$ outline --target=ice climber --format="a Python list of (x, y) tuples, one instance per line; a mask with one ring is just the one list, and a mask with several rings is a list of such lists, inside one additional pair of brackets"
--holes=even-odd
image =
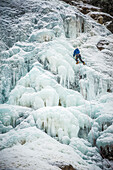
[[(75, 60), (76, 60), (76, 64), (78, 64), (79, 62), (78, 59), (85, 65), (85, 62), (81, 59), (81, 55), (79, 49), (77, 48), (74, 50), (73, 57), (75, 57)], [(75, 56), (76, 56), (76, 57)]]

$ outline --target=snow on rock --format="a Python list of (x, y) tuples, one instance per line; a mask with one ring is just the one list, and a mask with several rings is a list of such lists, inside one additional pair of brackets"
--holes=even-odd
[[(109, 126), (111, 127), (108, 127), (106, 131), (104, 131), (104, 134), (103, 132), (97, 140), (96, 143), (99, 148), (102, 146), (103, 148), (107, 146), (111, 147), (112, 149), (113, 145), (112, 143), (113, 139), (113, 133), (112, 135), (113, 131), (112, 133), (113, 129), (112, 131), (113, 125)], [(110, 152), (112, 152), (111, 150)]]
[[(2, 135), (0, 139), (1, 141), (1, 145), (2, 149), (3, 149), (0, 153), (1, 161), (2, 161), (1, 168), (15, 168), (26, 169), (32, 169), (34, 170), (38, 168), (39, 169), (48, 169), (46, 170), (53, 169), (58, 170), (62, 167), (66, 165), (70, 165), (74, 168), (81, 169), (86, 169), (88, 170), (97, 168), (98, 170), (101, 168), (99, 168), (95, 165), (88, 165), (88, 163), (79, 156), (70, 146), (64, 145), (61, 144), (47, 135), (46, 134), (35, 127), (31, 127), (31, 128), (22, 129), (17, 131), (12, 130), (6, 135), (7, 134)], [(4, 158), (7, 158), (7, 161), (5, 162)], [(8, 149), (4, 149), (3, 148), (7, 148), (8, 146)]]
[(88, 163), (92, 164), (96, 161), (98, 162), (97, 165), (101, 167), (102, 167), (102, 163), (100, 163), (101, 161), (101, 157), (99, 153), (99, 151), (96, 147), (92, 147), (92, 146), (88, 141), (81, 138), (77, 138), (73, 137), (70, 141), (69, 147), (70, 145), (83, 159), (87, 160)]
[(73, 116), (71, 112), (70, 112), (66, 109), (62, 107), (56, 107), (50, 108), (52, 107), (48, 107), (46, 108), (42, 108), (38, 110), (33, 112), (34, 119), (38, 128), (44, 130), (48, 134), (53, 137), (57, 137), (59, 141), (63, 142), (62, 141), (62, 137), (64, 136), (68, 136), (69, 138), (76, 137), (78, 135), (79, 127), (78, 120)]
[(102, 132), (101, 133), (96, 142), (97, 147), (100, 149), (102, 155), (105, 155), (103, 156), (110, 160), (112, 160), (113, 146), (113, 123), (112, 125), (107, 128), (107, 129)]

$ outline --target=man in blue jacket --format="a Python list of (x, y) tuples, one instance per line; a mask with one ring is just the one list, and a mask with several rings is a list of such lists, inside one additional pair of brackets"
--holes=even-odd
[(85, 66), (85, 63), (81, 58), (80, 52), (78, 48), (77, 47), (74, 51), (73, 56), (74, 58), (76, 54), (76, 56), (75, 61), (76, 59), (76, 64), (78, 64), (79, 63), (78, 58)]

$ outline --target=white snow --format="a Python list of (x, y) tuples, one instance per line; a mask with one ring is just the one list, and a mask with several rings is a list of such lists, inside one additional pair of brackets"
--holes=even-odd
[[(0, 168), (5, 169), (24, 169), (28, 170), (32, 169), (57, 170), (69, 165), (78, 170), (96, 170), (103, 169), (103, 158), (101, 157), (100, 148), (106, 150), (107, 146), (111, 155), (113, 144), (113, 72), (112, 68), (113, 64), (113, 35), (102, 25), (98, 24), (89, 17), (82, 14), (74, 7), (58, 0), (38, 1), (25, 0), (22, 5), (26, 11), (24, 15), (17, 17), (18, 24), (14, 24), (14, 29), (21, 32), (20, 39), (10, 48), (1, 52), (0, 81), (0, 156)], [(73, 52), (76, 47), (80, 49), (81, 55), (86, 64), (79, 63), (77, 66), (73, 56)], [(101, 40), (107, 42), (101, 51), (98, 49), (97, 45)], [(112, 170), (108, 167), (108, 163), (104, 163), (106, 169)], [(15, 37), (19, 34), (15, 33)]]
[[(7, 149), (5, 149), (0, 152), (0, 155), (2, 163), (2, 167), (4, 168), (8, 167), (9, 168), (15, 168), (20, 169), (18, 168), (27, 169), (34, 169), (32, 170), (39, 169), (48, 169), (46, 170), (53, 169), (60, 169), (60, 167), (71, 164), (74, 168), (81, 169), (92, 169), (96, 168), (99, 169), (98, 167), (89, 165), (70, 147), (66, 145), (63, 145), (59, 143), (35, 127), (31, 128), (27, 128), (22, 130), (14, 131), (10, 131), (8, 136), (6, 135), (1, 135), (3, 136), (1, 144), (5, 145), (2, 147), (10, 147)], [(11, 147), (13, 143), (17, 144), (15, 146)], [(5, 159), (7, 159), (7, 162), (5, 162)]]

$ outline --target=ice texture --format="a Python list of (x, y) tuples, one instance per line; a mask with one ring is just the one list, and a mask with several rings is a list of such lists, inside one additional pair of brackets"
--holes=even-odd
[(43, 108), (38, 110), (34, 112), (33, 113), (34, 119), (38, 128), (41, 129), (43, 129), (48, 134), (53, 137), (58, 137), (58, 140), (62, 142), (62, 137), (64, 136), (68, 136), (69, 138), (76, 137), (78, 135), (79, 127), (78, 121), (73, 115), (73, 114), (64, 108), (62, 107), (54, 107), (52, 108), (48, 107), (44, 109)]
[[(62, 169), (68, 167), (73, 167), (74, 169), (97, 170), (105, 168), (107, 170), (112, 170), (113, 149), (113, 59), (113, 35), (107, 30), (105, 26), (97, 23), (88, 16), (79, 12), (76, 7), (67, 4), (61, 1), (55, 0), (38, 0), (12, 1), (2, 1), (0, 9), (1, 10), (0, 25), (0, 88), (0, 159), (1, 163), (0, 168), (5, 169), (44, 169), (53, 170)], [(85, 66), (82, 63), (76, 64), (75, 58), (73, 58), (73, 52), (76, 47), (80, 49), (81, 55), (86, 64)], [(98, 44), (102, 42), (106, 42), (100, 51)]]
[[(7, 134), (0, 136), (5, 138), (3, 139), (2, 137), (1, 147), (5, 148), (9, 147), (7, 149), (3, 149), (0, 153), (1, 160), (5, 165), (5, 167), (14, 168), (18, 166), (18, 160), (22, 166), (20, 167), (24, 167), (24, 169), (34, 169), (38, 168), (41, 169), (41, 168), (49, 170), (50, 169), (56, 170), (57, 169), (59, 170), (62, 166), (69, 165), (71, 159), (72, 163), (71, 164), (73, 168), (83, 169), (87, 169), (87, 170), (96, 168), (99, 170), (101, 169), (96, 166), (95, 164), (94, 167), (93, 167), (87, 163), (70, 147), (66, 145), (62, 146), (62, 144), (61, 144), (47, 135), (46, 134), (35, 127), (31, 127), (29, 128), (23, 129), (16, 131), (12, 130), (6, 135)], [(4, 155), (7, 159), (6, 164), (4, 161)], [(21, 155), (21, 159), (19, 161), (18, 156)], [(43, 159), (45, 160), (43, 165)], [(11, 145), (13, 144), (14, 146)], [(8, 150), (8, 154), (7, 151), (7, 150)], [(76, 157), (76, 162), (75, 160)], [(27, 160), (26, 159), (27, 156)]]

